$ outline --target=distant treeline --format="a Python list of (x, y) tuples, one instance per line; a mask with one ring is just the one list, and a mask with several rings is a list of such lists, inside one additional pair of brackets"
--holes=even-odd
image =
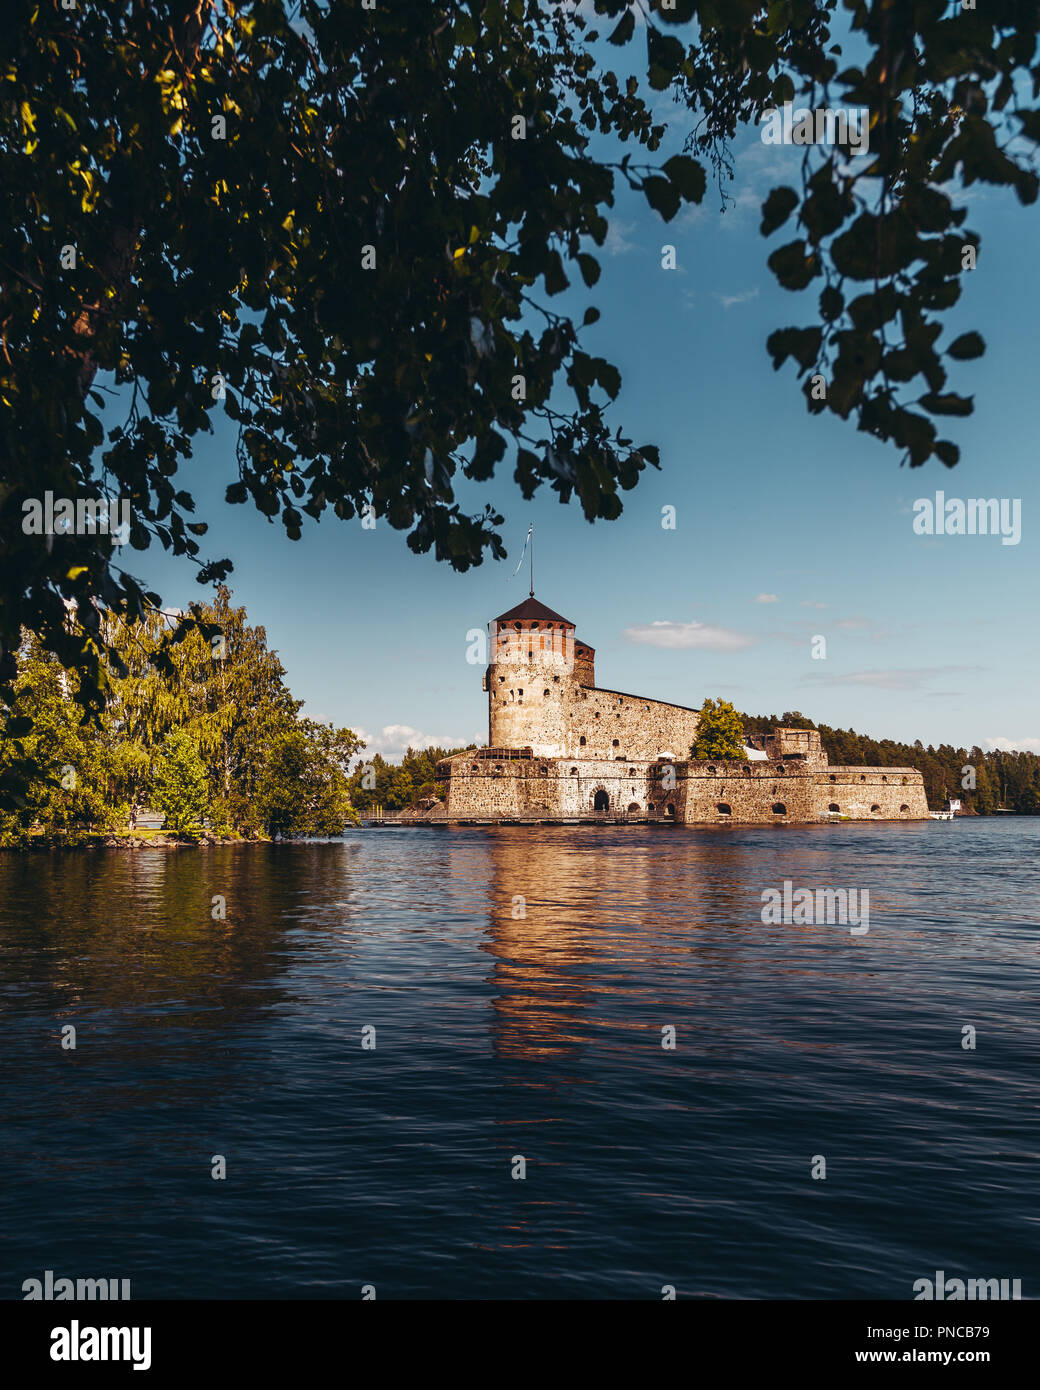
[(398, 810), (415, 805), (421, 800), (439, 795), (441, 789), (434, 779), (437, 761), (476, 746), (470, 743), (464, 748), (432, 748), (424, 750), (407, 749), (400, 764), (389, 763), (378, 753), (357, 767), (349, 781), (349, 792), (352, 805), (360, 811), (368, 811), (377, 806), (387, 810)]
[(286, 836), (338, 834), (357, 818), (348, 791), (349, 768), (363, 744), (351, 730), (301, 717), (301, 704), (286, 687), (284, 667), (267, 645), (265, 628), (247, 624), (244, 609), (231, 607), (228, 590), (221, 585), (216, 603), (196, 608), (197, 624), (179, 629), (175, 616), (156, 611), (136, 624), (104, 619), (115, 656), (102, 672), (106, 703), (99, 718), (87, 722), (76, 698), (79, 678), (25, 633), (20, 649), (14, 699), (0, 708), (10, 736), (0, 739), (0, 846), (29, 845), (43, 837), (65, 844), (100, 833), (126, 831), (136, 810), (151, 808), (165, 816), (165, 829), (191, 839), (201, 835)]
[(948, 744), (926, 746), (918, 739), (912, 745), (887, 739), (877, 740), (855, 732), (815, 723), (797, 711), (789, 711), (780, 716), (743, 716), (747, 733), (763, 733), (779, 725), (818, 730), (828, 759), (834, 766), (909, 766), (922, 771), (929, 806), (938, 810), (947, 796), (962, 800), (963, 808), (985, 816), (1004, 808), (1023, 814), (1040, 814), (1040, 756), (1029, 752), (983, 752), (980, 747), (956, 748)]

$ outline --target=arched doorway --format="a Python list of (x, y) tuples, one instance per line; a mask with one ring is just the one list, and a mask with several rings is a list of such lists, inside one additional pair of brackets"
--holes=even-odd
[(609, 795), (606, 791), (601, 789), (594, 794), (593, 810), (597, 812), (604, 812), (609, 810)]

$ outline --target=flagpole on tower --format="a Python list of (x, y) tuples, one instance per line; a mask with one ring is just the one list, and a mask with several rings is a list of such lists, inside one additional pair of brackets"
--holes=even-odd
[(530, 597), (534, 598), (533, 575), (533, 522), (529, 530), (530, 542)]

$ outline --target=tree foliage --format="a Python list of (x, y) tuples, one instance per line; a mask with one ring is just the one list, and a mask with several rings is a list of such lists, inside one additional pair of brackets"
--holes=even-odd
[(777, 329), (767, 341), (775, 368), (794, 360), (810, 411), (855, 418), (858, 429), (897, 446), (903, 461), (918, 467), (934, 456), (952, 468), (960, 458), (959, 445), (939, 434), (952, 420), (973, 413), (973, 400), (947, 384), (952, 365), (981, 356), (985, 345), (977, 331), (964, 332), (941, 346), (942, 317), (961, 297), (963, 277), (977, 265), (980, 236), (964, 227), (967, 209), (956, 201), (958, 189), (980, 182), (1011, 188), (1023, 205), (1035, 203), (1040, 185), (1035, 167), (1040, 128), (1039, 8), (1028, 0), (987, 0), (969, 9), (937, 0), (842, 0), (857, 61), (847, 62), (831, 31), (839, 0), (776, 0), (756, 6), (735, 0), (722, 24), (705, 27), (675, 74), (675, 89), (700, 117), (688, 146), (711, 159), (724, 178), (733, 172), (727, 145), (741, 125), (756, 125), (768, 111), (792, 102), (795, 109), (865, 109), (869, 116), (869, 155), (849, 158), (849, 147), (804, 145), (800, 188), (776, 186), (762, 205), (761, 233), (768, 238), (795, 217), (794, 234), (768, 258), (778, 284), (792, 291), (820, 291), (814, 323)]
[(420, 750), (407, 748), (400, 764), (392, 764), (378, 754), (358, 764), (350, 780), (350, 793), (352, 804), (364, 812), (378, 805), (387, 810), (397, 810), (412, 806), (425, 797), (437, 795), (440, 789), (436, 779), (436, 762), (476, 746), (471, 744), (463, 748), (446, 748), (436, 747)]
[(206, 771), (196, 746), (184, 727), (178, 727), (171, 730), (163, 741), (157, 757), (151, 779), (152, 797), (155, 807), (164, 814), (166, 828), (178, 835), (197, 835), (201, 830), (207, 804), (207, 786)]
[(153, 802), (176, 833), (196, 832), (205, 818), (214, 833), (339, 834), (348, 821), (356, 820), (347, 789), (349, 767), (363, 744), (351, 730), (307, 719), (285, 683), (283, 665), (267, 645), (265, 628), (249, 625), (243, 608), (231, 606), (229, 591), (221, 585), (215, 603), (195, 609), (195, 627), (182, 627), (176, 615), (154, 612), (137, 622), (108, 618), (106, 640), (119, 658), (121, 675), (106, 669), (106, 704), (97, 719), (89, 720), (76, 700), (77, 671), (68, 671), (29, 634), (20, 648), (12, 698), (0, 710), (16, 734), (0, 740), (0, 777), (13, 772), (23, 785), (20, 792), (7, 792), (0, 810), (0, 843), (25, 843), (33, 827), (52, 837), (126, 827), (131, 807)]
[(691, 759), (699, 760), (713, 758), (737, 760), (746, 760), (743, 717), (731, 703), (720, 698), (719, 700), (706, 699), (699, 715), (696, 738), (690, 750)]
[(330, 731), (325, 726), (305, 724), (279, 733), (266, 760), (259, 787), (258, 810), (260, 818), (269, 834), (281, 837), (304, 835), (339, 835), (349, 819), (357, 824), (359, 818), (350, 801), (347, 775), (342, 763), (329, 756), (329, 745), (336, 743), (336, 731)]

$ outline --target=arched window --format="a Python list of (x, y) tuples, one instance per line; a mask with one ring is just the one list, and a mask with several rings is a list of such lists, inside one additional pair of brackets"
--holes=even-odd
[(587, 741), (585, 736), (581, 736), (579, 742), (582, 747), (586, 746)]
[(575, 776), (579, 773), (577, 767), (571, 767), (570, 771), (570, 775)]
[(721, 815), (730, 815), (732, 810), (731, 806), (727, 803), (720, 803), (717, 804), (717, 812)]
[(902, 813), (909, 812), (910, 809), (908, 805), (904, 803), (900, 807), (900, 812)]
[(476, 764), (472, 764), (471, 767), (471, 771), (473, 772), (477, 772), (478, 770), (478, 765)]
[(866, 779), (865, 775), (861, 774), (860, 779), (861, 783), (866, 781)]
[(787, 814), (786, 804), (779, 802), (772, 804), (772, 810), (773, 814), (783, 816)]
[(615, 738), (612, 742), (612, 746), (617, 747), (619, 747), (619, 740)]
[(887, 783), (887, 776), (883, 775), (881, 781), (882, 779), (882, 783)]
[(832, 774), (831, 773), (829, 781), (833, 783), (836, 782), (836, 775)]
[(841, 807), (836, 803), (830, 803), (827, 809), (831, 812), (839, 812)]
[(635, 774), (635, 769), (631, 767), (629, 769), (629, 776), (634, 778)]
[(605, 811), (609, 809), (609, 794), (604, 790), (599, 790), (594, 794), (593, 807), (594, 811)]
[(707, 771), (709, 775), (716, 775), (716, 768), (713, 764), (708, 766)]
[(666, 816), (671, 817), (675, 817), (675, 805), (672, 803), (668, 803), (665, 809)]
[(629, 814), (640, 814), (640, 808), (639, 803), (633, 802), (628, 805), (627, 812)]
[(902, 776), (902, 785), (908, 785), (910, 779), (906, 776)]
[(547, 688), (543, 692), (543, 698), (547, 698), (550, 696), (550, 692)]
[[(778, 774), (784, 774), (786, 771), (785, 765), (779, 764), (777, 770)], [(750, 771), (750, 766), (748, 770)]]
[(872, 814), (880, 812), (880, 805), (876, 803), (872, 804), (870, 809)]

